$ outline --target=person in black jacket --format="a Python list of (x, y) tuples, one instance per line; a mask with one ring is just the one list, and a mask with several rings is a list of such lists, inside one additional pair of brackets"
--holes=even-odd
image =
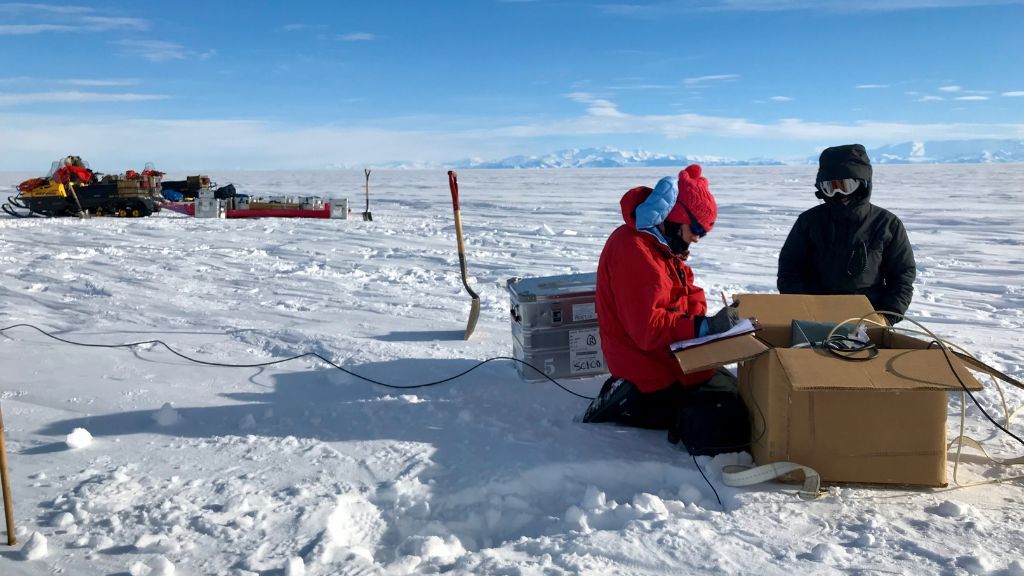
[[(821, 153), (814, 194), (825, 202), (806, 211), (798, 217), (780, 252), (777, 279), (778, 291), (784, 294), (865, 294), (876, 310), (904, 314), (912, 299), (916, 267), (913, 251), (903, 224), (894, 214), (870, 203), (872, 187), (872, 168), (864, 145), (854, 144), (827, 148)], [(890, 322), (896, 323), (901, 318), (889, 317)]]

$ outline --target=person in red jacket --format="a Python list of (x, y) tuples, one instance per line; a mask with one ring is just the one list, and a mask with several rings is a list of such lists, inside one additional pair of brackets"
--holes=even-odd
[[(704, 290), (694, 284), (694, 273), (686, 263), (691, 245), (696, 244), (714, 228), (718, 207), (699, 165), (693, 164), (681, 171), (677, 177), (663, 177), (653, 189), (644, 185), (627, 191), (620, 202), (624, 223), (610, 235), (601, 254), (597, 271), (596, 306), (603, 353), (611, 375), (584, 415), (583, 422), (612, 422), (632, 426), (669, 430), (669, 441), (684, 441), (691, 453), (717, 453), (715, 448), (740, 448), (749, 441), (746, 414), (735, 392), (735, 380), (728, 372), (709, 370), (685, 375), (668, 348), (674, 342), (729, 330), (738, 320), (737, 308), (728, 306), (709, 318)], [(693, 413), (704, 404), (705, 392), (725, 393), (729, 414)], [(711, 405), (723, 403), (718, 395)]]

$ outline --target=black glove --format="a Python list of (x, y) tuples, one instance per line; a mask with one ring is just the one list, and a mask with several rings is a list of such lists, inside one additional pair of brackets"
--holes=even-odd
[(739, 320), (739, 316), (738, 309), (733, 306), (725, 306), (714, 315), (706, 318), (707, 326), (707, 335), (715, 334), (727, 331), (737, 324)]

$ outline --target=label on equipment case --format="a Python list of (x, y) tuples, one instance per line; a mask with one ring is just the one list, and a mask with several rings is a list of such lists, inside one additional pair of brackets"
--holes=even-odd
[[(599, 332), (597, 327), (569, 331), (570, 373), (575, 374), (586, 372), (596, 372), (604, 370), (604, 360), (601, 352)], [(576, 307), (574, 305), (574, 317)]]
[(572, 318), (573, 322), (578, 322), (597, 319), (595, 303), (591, 302), (592, 303), (580, 304), (576, 304), (572, 305)]

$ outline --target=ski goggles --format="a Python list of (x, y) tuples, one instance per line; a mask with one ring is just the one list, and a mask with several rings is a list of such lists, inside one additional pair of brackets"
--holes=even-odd
[(689, 226), (691, 233), (699, 238), (706, 236), (707, 232), (690, 210), (684, 204), (680, 203), (690, 219)]
[(849, 195), (860, 189), (865, 182), (865, 180), (850, 178), (835, 180), (827, 180), (815, 183), (816, 188), (825, 196), (830, 198), (838, 194), (844, 195)]

